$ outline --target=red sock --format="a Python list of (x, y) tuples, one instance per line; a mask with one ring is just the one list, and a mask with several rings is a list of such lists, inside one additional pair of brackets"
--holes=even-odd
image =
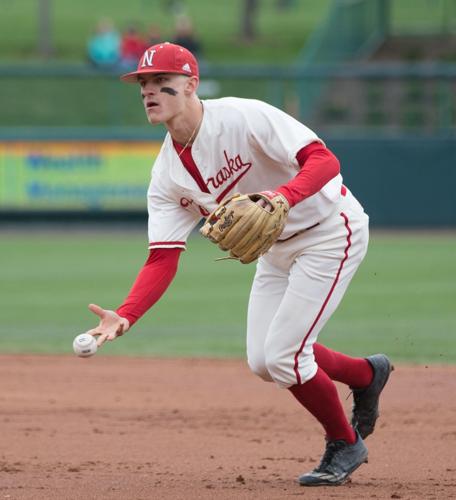
[(366, 387), (371, 383), (373, 376), (373, 371), (369, 362), (363, 358), (354, 358), (329, 349), (321, 344), (315, 343), (313, 347), (316, 362), (318, 366), (322, 368), (331, 379), (341, 382), (355, 388), (361, 388)]
[(334, 384), (325, 372), (319, 367), (315, 376), (304, 384), (291, 386), (290, 390), (295, 397), (323, 426), (330, 441), (342, 439), (352, 445), (356, 440), (356, 436), (354, 431), (347, 419), (338, 396), (337, 390)]

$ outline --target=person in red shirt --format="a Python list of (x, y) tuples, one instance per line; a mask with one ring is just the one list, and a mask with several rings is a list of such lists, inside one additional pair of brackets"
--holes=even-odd
[(120, 55), (121, 65), (126, 68), (135, 67), (147, 47), (146, 41), (144, 39), (138, 31), (136, 27), (130, 26), (123, 34), (121, 38), (120, 51)]

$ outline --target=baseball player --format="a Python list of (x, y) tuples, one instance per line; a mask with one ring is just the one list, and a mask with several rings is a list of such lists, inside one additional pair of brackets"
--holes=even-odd
[[(161, 43), (148, 48), (140, 59), (137, 70), (122, 76), (122, 80), (139, 84), (144, 110), (151, 125), (163, 123), (168, 131), (154, 165), (148, 195), (149, 226), (149, 256), (123, 304), (114, 311), (92, 304), (88, 306), (100, 319), (99, 325), (88, 332), (97, 337), (98, 345), (124, 334), (163, 294), (175, 276), (181, 252), (186, 249), (186, 240), (199, 222), (210, 215), (226, 197), (234, 193), (258, 193), (257, 203), (266, 211), (278, 201), (288, 215), (283, 230), (270, 249), (259, 258), (249, 300), (247, 328), (247, 356), (250, 369), (265, 381), (271, 381), (288, 390), (322, 425), (326, 435), (326, 448), (319, 466), (299, 478), (299, 484), (306, 486), (342, 484), (367, 458), (368, 452), (363, 439), (373, 432), (378, 413), (379, 396), (389, 377), (392, 367), (386, 355), (379, 354), (363, 358), (354, 358), (329, 349), (317, 341), (318, 334), (336, 309), (368, 248), (368, 218), (359, 202), (342, 182), (339, 161), (312, 130), (280, 110), (261, 101), (231, 97), (201, 101), (197, 95), (199, 76), (197, 60), (188, 50), (175, 44)], [(352, 389), (354, 398), (351, 422), (346, 417), (333, 381), (343, 382)]]

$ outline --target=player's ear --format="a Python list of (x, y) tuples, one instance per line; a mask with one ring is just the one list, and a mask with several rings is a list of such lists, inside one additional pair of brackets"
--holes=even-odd
[(190, 94), (195, 93), (197, 89), (199, 84), (199, 79), (195, 76), (191, 76), (189, 77), (188, 77), (186, 82), (185, 89), (186, 93)]

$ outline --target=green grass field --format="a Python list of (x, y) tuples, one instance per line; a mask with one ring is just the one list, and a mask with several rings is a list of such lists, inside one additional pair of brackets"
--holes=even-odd
[[(0, 352), (19, 353), (70, 353), (73, 336), (97, 324), (86, 306), (90, 301), (108, 308), (117, 306), (126, 294), (147, 253), (145, 235), (136, 231), (104, 233), (77, 231), (59, 232), (42, 230), (28, 234), (9, 231), (0, 232), (1, 319)], [(384, 350), (397, 361), (436, 363), (456, 363), (455, 333), (456, 321), (456, 282), (456, 238), (454, 234), (385, 234), (373, 233), (368, 254), (340, 307), (320, 336), (321, 341), (336, 349), (360, 355)], [(181, 260), (180, 271), (164, 298), (123, 338), (104, 347), (103, 354), (170, 356), (244, 356), (244, 329), (247, 299), (254, 266), (245, 266), (233, 261), (213, 262), (220, 254), (216, 248), (198, 237), (193, 237)]]

